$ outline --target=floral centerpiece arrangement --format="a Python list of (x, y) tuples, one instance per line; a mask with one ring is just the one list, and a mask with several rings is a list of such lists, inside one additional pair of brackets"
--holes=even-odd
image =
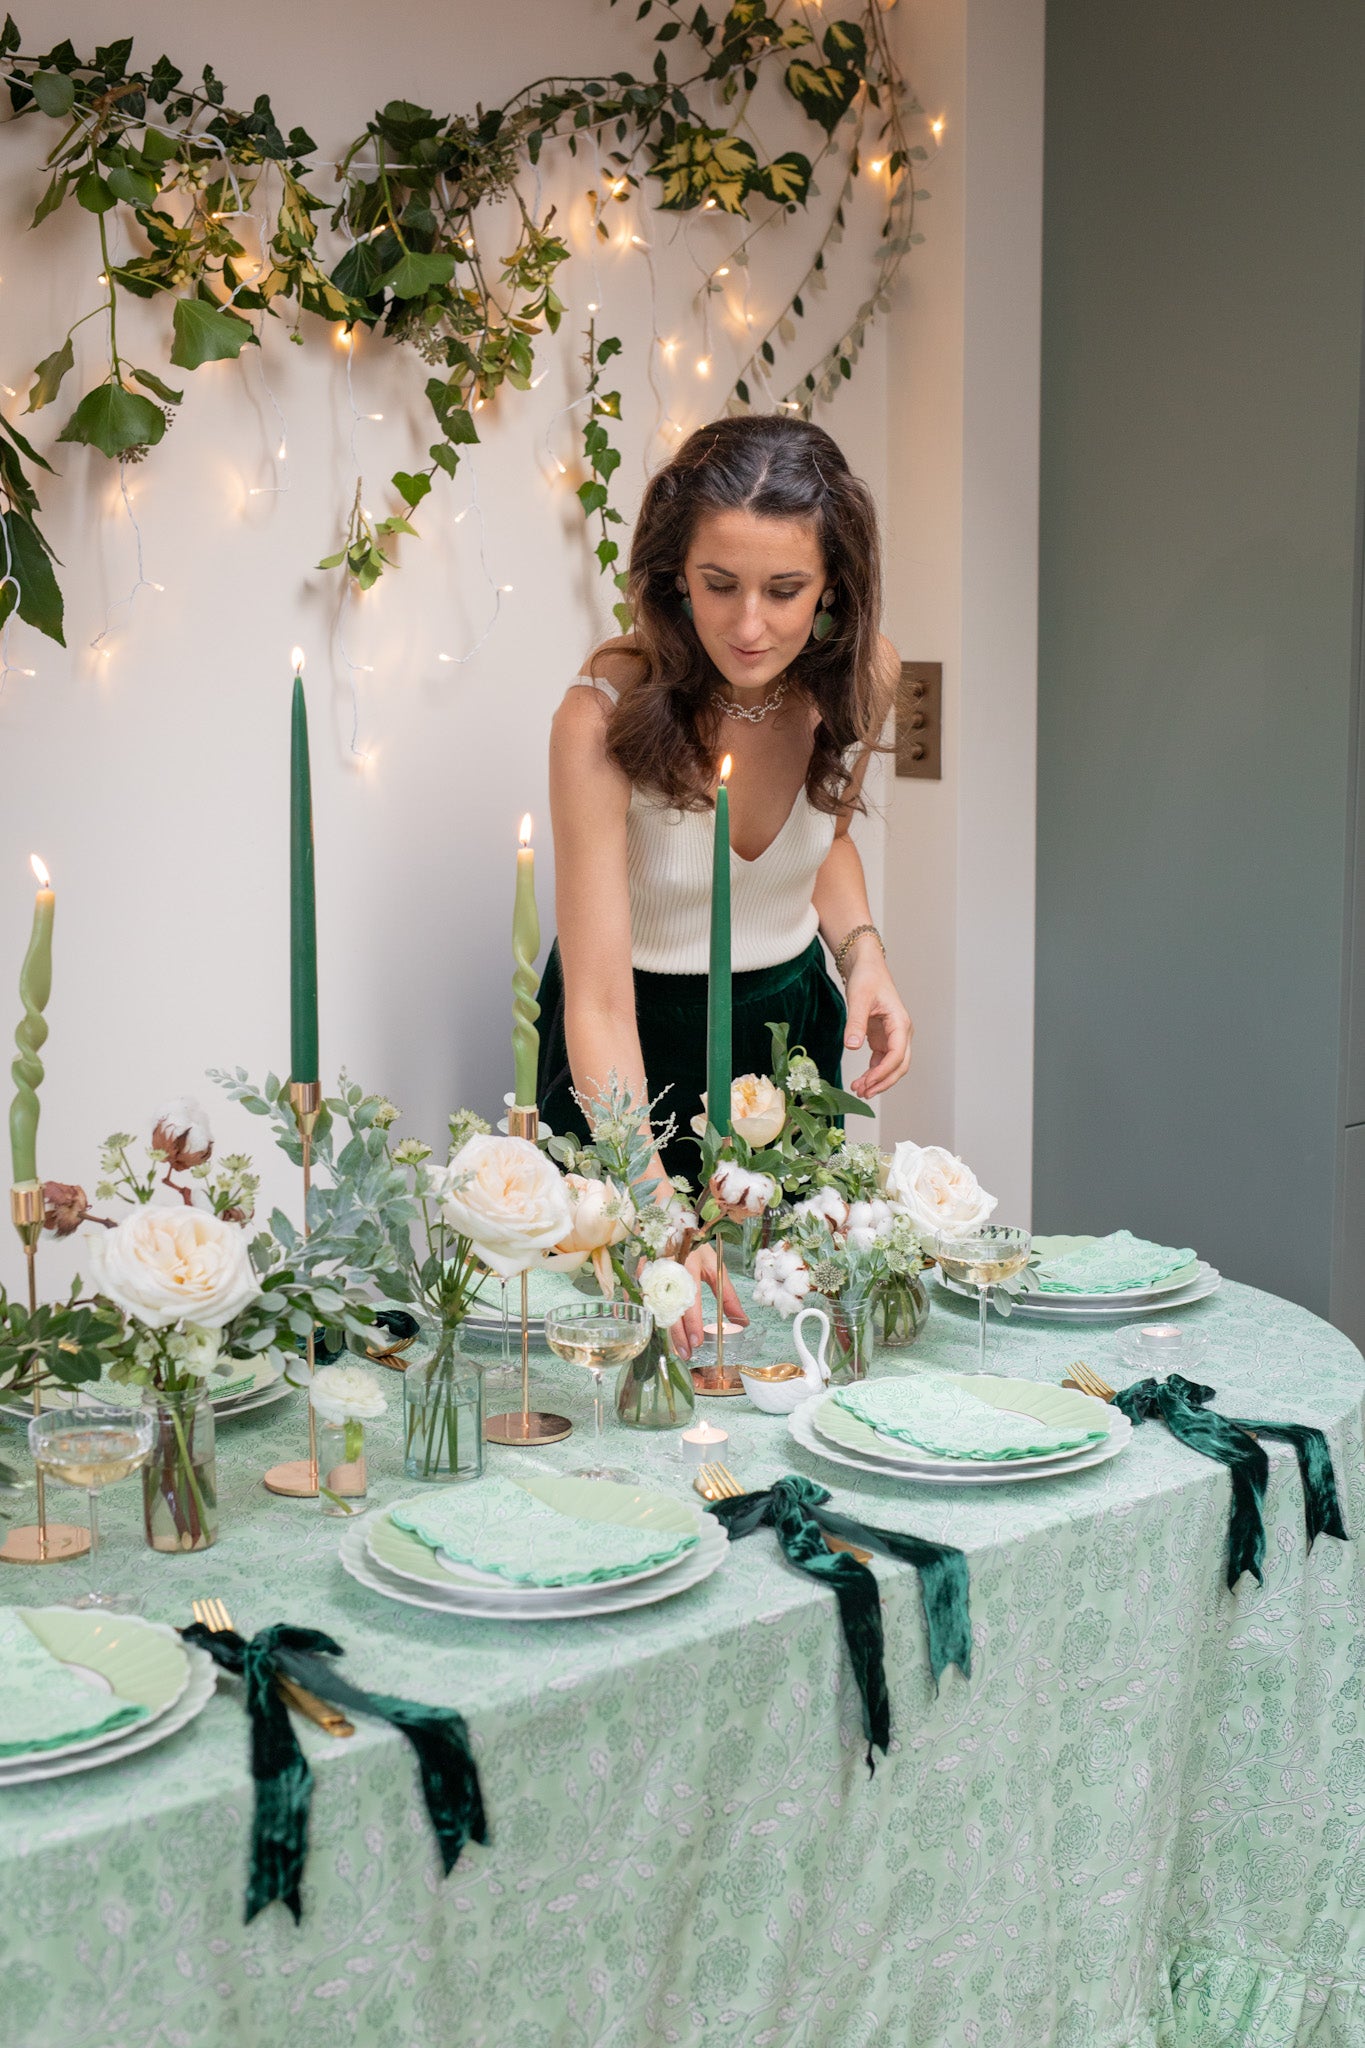
[(636, 1101), (613, 1071), (604, 1089), (580, 1101), (592, 1134), (586, 1146), (565, 1135), (550, 1138), (548, 1150), (566, 1167), (565, 1183), (573, 1209), (572, 1224), (546, 1263), (572, 1273), (590, 1264), (603, 1294), (612, 1299), (617, 1288), (650, 1311), (654, 1323), (646, 1348), (622, 1366), (616, 1394), (617, 1416), (630, 1426), (644, 1428), (683, 1427), (694, 1413), (695, 1397), (691, 1379), (672, 1349), (669, 1332), (696, 1299), (698, 1284), (682, 1262), (699, 1234), (698, 1218), (684, 1203), (678, 1190), (650, 1172), (656, 1146), (670, 1142), (672, 1122), (655, 1131), (650, 1118), (656, 1104)]

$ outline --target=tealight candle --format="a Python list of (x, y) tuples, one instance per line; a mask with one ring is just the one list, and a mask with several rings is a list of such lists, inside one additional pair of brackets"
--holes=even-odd
[[(724, 1323), (724, 1333), (727, 1341), (747, 1331), (749, 1326), (727, 1318)], [(703, 1322), (703, 1336), (714, 1341), (717, 1333), (716, 1321)]]
[(682, 1454), (685, 1462), (698, 1465), (720, 1458), (728, 1441), (728, 1433), (703, 1420), (681, 1434)]
[(1167, 1323), (1140, 1326), (1138, 1334), (1144, 1348), (1159, 1348), (1166, 1345), (1178, 1345), (1184, 1342), (1185, 1332), (1177, 1325)]

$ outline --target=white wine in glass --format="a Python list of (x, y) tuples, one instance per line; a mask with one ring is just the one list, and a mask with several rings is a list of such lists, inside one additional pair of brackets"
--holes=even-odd
[(593, 1374), (595, 1391), (595, 1448), (598, 1461), (590, 1467), (578, 1468), (571, 1476), (636, 1483), (636, 1476), (601, 1463), (603, 1431), (602, 1373), (609, 1366), (621, 1366), (642, 1352), (653, 1330), (653, 1317), (641, 1304), (628, 1301), (587, 1300), (552, 1309), (545, 1315), (545, 1334), (548, 1345), (561, 1359), (587, 1368)]
[[(154, 1416), (141, 1410), (78, 1400), (70, 1409), (47, 1410), (31, 1420), (28, 1427), (29, 1446), (36, 1463), (48, 1478), (87, 1491), (91, 1540), (89, 1550), (90, 1571), (94, 1574), (100, 1551), (97, 1492), (128, 1477), (145, 1463), (153, 1446)], [(122, 1612), (138, 1606), (136, 1599), (100, 1592), (94, 1585), (70, 1604), (82, 1609)]]
[(987, 1340), (987, 1318), (990, 1288), (1012, 1277), (1026, 1266), (1031, 1254), (1031, 1235), (1023, 1230), (1006, 1226), (986, 1226), (961, 1239), (938, 1239), (931, 1249), (945, 1277), (977, 1289), (979, 1318), (978, 1371), (985, 1371)]

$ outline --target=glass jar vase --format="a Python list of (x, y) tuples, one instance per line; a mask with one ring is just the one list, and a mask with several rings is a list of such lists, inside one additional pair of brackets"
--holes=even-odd
[(642, 1352), (623, 1363), (616, 1385), (615, 1402), (617, 1418), (630, 1427), (648, 1430), (684, 1428), (693, 1418), (696, 1398), (690, 1374), (674, 1354), (666, 1331), (655, 1326)]
[(334, 1517), (343, 1517), (361, 1511), (367, 1496), (367, 1474), (364, 1420), (330, 1421), (318, 1414), (316, 1422), (319, 1482), (318, 1496), (322, 1514)]
[(870, 1282), (859, 1281), (846, 1284), (839, 1295), (829, 1300), (832, 1340), (830, 1352), (831, 1379), (836, 1382), (859, 1381), (867, 1376), (873, 1354), (876, 1316), (876, 1289)]
[(183, 1553), (206, 1549), (217, 1541), (219, 1524), (217, 1491), (214, 1411), (208, 1391), (199, 1384), (181, 1393), (151, 1387), (144, 1391), (143, 1404), (154, 1413), (155, 1434), (151, 1456), (142, 1470), (144, 1525), (147, 1544), (155, 1551)]
[(922, 1275), (916, 1274), (907, 1278), (893, 1277), (882, 1281), (877, 1287), (875, 1333), (878, 1346), (889, 1349), (905, 1349), (914, 1344), (925, 1327), (930, 1311), (930, 1292)]
[(429, 1362), (409, 1364), (403, 1379), (404, 1433), (404, 1471), (406, 1478), (443, 1483), (480, 1477), (483, 1469), (484, 1392), (482, 1367), (461, 1349), (459, 1326), (440, 1330), (434, 1355)]

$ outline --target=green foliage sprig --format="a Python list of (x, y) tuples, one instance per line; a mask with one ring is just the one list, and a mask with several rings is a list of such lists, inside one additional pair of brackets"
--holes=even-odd
[[(108, 365), (66, 416), (58, 441), (87, 445), (120, 462), (139, 461), (162, 440), (185, 398), (182, 386), (125, 355), (118, 332), (120, 295), (170, 300), (168, 367), (187, 373), (259, 343), (252, 316), (286, 318), (298, 343), (303, 312), (411, 346), (431, 369), (425, 385), (436, 431), (424, 465), (391, 478), (404, 510), (372, 521), (356, 496), (342, 546), (323, 560), (367, 588), (392, 564), (384, 541), (417, 531), (408, 518), (478, 439), (476, 413), (503, 387), (529, 389), (538, 342), (558, 331), (565, 308), (555, 282), (570, 253), (549, 212), (537, 217), (516, 182), (552, 140), (591, 144), (610, 196), (594, 188), (598, 233), (607, 234), (604, 206), (645, 189), (658, 210), (755, 218), (730, 260), (743, 266), (755, 235), (810, 203), (815, 165), (801, 150), (765, 155), (752, 133), (748, 106), (762, 74), (777, 66), (785, 92), (823, 137), (816, 163), (836, 153), (835, 132), (850, 118), (856, 127), (837, 204), (812, 265), (745, 365), (728, 402), (736, 410), (773, 395), (768, 373), (824, 279), (826, 250), (841, 237), (867, 122), (878, 122), (888, 194), (876, 285), (834, 347), (774, 402), (804, 413), (851, 374), (869, 322), (886, 307), (893, 275), (914, 239), (912, 164), (927, 154), (907, 141), (903, 118), (912, 105), (891, 54), (880, 0), (848, 0), (852, 12), (815, 36), (784, 0), (735, 0), (720, 17), (667, 0), (639, 0), (635, 20), (656, 22), (652, 73), (539, 78), (495, 108), (445, 116), (401, 99), (386, 103), (342, 156), (334, 203), (314, 189), (316, 144), (299, 126), (285, 134), (265, 93), (247, 111), (231, 108), (211, 65), (193, 83), (163, 54), (149, 70), (133, 69), (130, 36), (79, 56), (69, 39), (29, 58), (12, 17), (0, 29), (0, 68), (17, 118), (42, 117), (58, 126), (33, 226), (70, 206), (93, 216), (103, 292), (34, 369), (27, 411), (55, 404), (75, 366), (73, 335), (86, 320), (103, 320)], [(13, 424), (0, 418), (0, 626), (11, 613), (62, 643), (62, 599), (52, 552), (41, 531), (33, 472), (52, 467)], [(585, 477), (578, 489), (601, 571), (621, 581), (609, 481), (620, 461), (607, 424), (620, 413), (620, 392), (602, 390), (602, 371), (622, 344), (589, 329)], [(517, 232), (511, 251), (494, 257), (481, 234), (481, 208), (514, 202)], [(317, 246), (323, 216), (350, 246), (330, 267)], [(138, 253), (113, 260), (110, 218), (121, 218)], [(237, 232), (247, 214), (262, 222), (259, 266)], [(671, 68), (675, 45), (693, 57)]]

